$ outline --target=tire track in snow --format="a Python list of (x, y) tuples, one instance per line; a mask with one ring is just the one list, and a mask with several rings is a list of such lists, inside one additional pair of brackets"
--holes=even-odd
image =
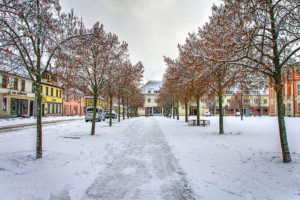
[(128, 128), (124, 131), (123, 136), (120, 140), (123, 146), (119, 149), (112, 152), (110, 156), (112, 161), (106, 168), (94, 181), (87, 189), (83, 199), (94, 199), (117, 200), (121, 199), (132, 200), (191, 200), (195, 199), (194, 194), (186, 179), (185, 175), (171, 151), (170, 148), (156, 122), (156, 118), (140, 118), (129, 124)]

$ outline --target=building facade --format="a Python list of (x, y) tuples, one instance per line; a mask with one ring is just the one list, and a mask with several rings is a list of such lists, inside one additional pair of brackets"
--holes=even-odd
[(63, 106), (63, 88), (61, 88), (58, 84), (56, 77), (52, 74), (48, 72), (46, 72), (43, 77), (42, 80), (42, 89), (41, 87), (42, 95), (42, 116), (62, 116), (63, 112), (62, 110)]
[(138, 112), (139, 116), (145, 116), (154, 115), (158, 116), (163, 114), (163, 109), (158, 106), (157, 102), (160, 88), (162, 85), (162, 81), (148, 81), (141, 89), (143, 94), (145, 98), (144, 108), (139, 108)]
[(1, 108), (0, 113), (0, 117), (4, 118), (9, 117), (25, 117), (34, 116), (35, 106), (35, 95), (33, 85), (31, 80), (25, 77), (2, 71), (0, 71), (0, 106)]
[(63, 103), (63, 115), (66, 116), (74, 116), (78, 115), (80, 116), (84, 115), (85, 112), (84, 111), (85, 103), (84, 94), (80, 91), (74, 89), (70, 89), (68, 90), (64, 90)]
[[(283, 97), (284, 109), (284, 114), (287, 116), (300, 116), (300, 63), (295, 63), (297, 64), (291, 65), (285, 69), (284, 69), (282, 77), (283, 83), (282, 93)], [(269, 107), (270, 111), (270, 115), (277, 115), (277, 107), (276, 92), (274, 86), (274, 85), (270, 80), (269, 95), (270, 102)]]

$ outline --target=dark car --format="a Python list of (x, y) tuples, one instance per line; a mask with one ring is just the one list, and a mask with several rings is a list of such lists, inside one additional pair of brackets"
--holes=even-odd
[[(107, 110), (105, 112), (105, 118), (108, 119), (110, 118), (110, 112), (111, 111)], [(112, 119), (117, 119), (118, 117), (118, 115), (114, 112), (116, 111), (112, 110)]]

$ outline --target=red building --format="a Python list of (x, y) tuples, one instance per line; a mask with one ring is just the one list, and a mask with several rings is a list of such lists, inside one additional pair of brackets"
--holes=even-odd
[[(285, 69), (284, 69), (282, 77), (283, 83), (283, 88), (282, 90), (284, 106), (284, 112), (286, 116), (300, 116), (300, 63), (295, 63), (297, 64), (291, 65)], [(270, 81), (269, 93), (270, 105), (269, 104), (270, 115), (277, 115), (277, 105), (276, 94), (274, 86)]]
[(75, 89), (69, 89), (71, 90), (66, 90), (64, 91), (63, 106), (63, 115), (66, 116), (74, 116), (78, 115), (80, 116), (84, 115), (84, 94), (81, 92)]

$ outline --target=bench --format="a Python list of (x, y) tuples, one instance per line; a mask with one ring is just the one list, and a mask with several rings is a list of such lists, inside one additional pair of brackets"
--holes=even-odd
[[(205, 126), (209, 125), (210, 124), (210, 120), (201, 120), (200, 118), (199, 122), (200, 120), (200, 125)], [(188, 120), (188, 125), (191, 126), (197, 126), (197, 120), (193, 119), (194, 120)]]

